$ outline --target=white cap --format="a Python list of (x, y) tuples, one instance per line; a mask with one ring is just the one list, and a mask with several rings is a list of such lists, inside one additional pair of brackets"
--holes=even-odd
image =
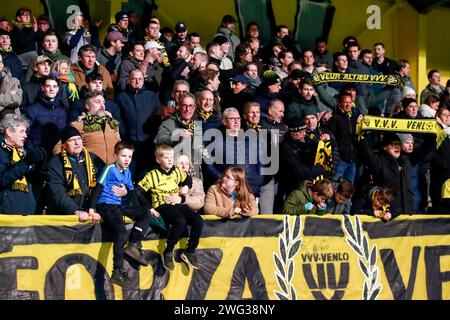
[(144, 46), (145, 51), (146, 50), (154, 48), (158, 49), (160, 50), (165, 48), (157, 42), (153, 40), (149, 41), (147, 41)]

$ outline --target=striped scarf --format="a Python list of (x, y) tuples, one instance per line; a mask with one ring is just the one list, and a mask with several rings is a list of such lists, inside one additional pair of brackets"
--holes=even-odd
[(196, 111), (197, 114), (203, 121), (207, 121), (212, 115), (214, 111), (205, 111), (200, 107), (197, 106)]
[(106, 116), (100, 117), (93, 115), (89, 113), (83, 113), (84, 117), (83, 122), (83, 130), (86, 132), (90, 132), (103, 131), (104, 125), (109, 124), (111, 128), (115, 131), (119, 131), (119, 122), (111, 117)]
[(68, 99), (71, 101), (75, 101), (79, 99), (79, 95), (75, 80), (71, 71), (68, 75), (64, 75), (60, 74), (59, 76), (59, 80), (63, 83), (67, 84)]
[[(73, 173), (73, 169), (66, 150), (62, 150), (60, 155), (62, 159), (63, 163), (64, 170), (64, 174), (69, 191), (66, 194), (71, 197), (77, 196), (81, 196), (83, 193), (77, 178)], [(96, 185), (96, 180), (95, 169), (88, 151), (83, 146), (83, 151), (85, 159), (84, 163), (86, 168), (89, 186), (88, 187), (93, 189)]]
[(181, 124), (183, 128), (192, 131), (190, 132), (194, 132), (195, 126), (195, 122), (192, 118), (189, 122), (181, 118), (181, 117), (177, 112), (176, 117), (177, 121)]
[[(12, 154), (11, 159), (11, 165), (13, 165), (20, 161), (25, 157), (26, 153), (24, 149), (22, 148), (16, 148), (9, 145), (5, 143), (2, 143), (2, 147), (6, 150)], [(25, 176), (22, 176), (22, 177), (18, 179), (12, 184), (11, 189), (17, 191), (28, 192), (28, 185)]]

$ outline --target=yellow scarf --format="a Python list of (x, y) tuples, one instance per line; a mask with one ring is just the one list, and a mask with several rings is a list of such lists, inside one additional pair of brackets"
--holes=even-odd
[(209, 112), (204, 111), (201, 107), (197, 107), (196, 110), (197, 115), (204, 121), (206, 121), (210, 118), (213, 113), (213, 111), (207, 111)]
[(191, 131), (194, 132), (195, 126), (195, 121), (192, 119), (188, 122), (181, 118), (181, 117), (177, 112), (176, 116), (177, 120), (183, 127), (183, 128)]
[(351, 110), (348, 112), (341, 108), (340, 109), (344, 115), (345, 115), (350, 118), (352, 117), (352, 110)]
[[(77, 178), (73, 173), (72, 166), (67, 154), (67, 150), (61, 150), (61, 157), (63, 161), (64, 173), (69, 190), (67, 193), (69, 197), (81, 196), (83, 193)], [(83, 151), (85, 158), (85, 165), (87, 173), (88, 178), (89, 188), (93, 188), (96, 186), (96, 182), (95, 169), (88, 151), (83, 146)]]
[[(376, 210), (380, 210), (380, 208), (376, 208), (374, 205), (374, 202), (376, 195), (377, 197), (378, 191), (374, 191), (372, 194), (371, 200), (372, 204), (372, 207), (374, 211)], [(386, 205), (382, 205), (381, 212), (381, 216), (383, 216), (388, 212), (390, 205), (388, 204), (384, 204)]]
[(260, 129), (261, 131), (261, 126), (258, 122), (258, 124), (254, 124), (246, 121), (246, 126), (251, 129), (253, 129), (259, 132)]
[[(2, 146), (7, 150), (12, 153), (11, 164), (13, 165), (18, 162), (22, 160), (25, 156), (25, 152), (23, 148), (16, 148), (9, 145), (3, 143)], [(25, 176), (22, 176), (22, 177), (18, 179), (12, 184), (11, 189), (17, 191), (28, 192), (28, 185)]]

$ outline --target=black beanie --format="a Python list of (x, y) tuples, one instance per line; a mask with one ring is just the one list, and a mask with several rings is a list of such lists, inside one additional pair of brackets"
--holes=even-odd
[(75, 128), (71, 126), (66, 126), (61, 133), (61, 142), (63, 145), (66, 141), (72, 137), (77, 136), (81, 136), (80, 132)]
[(401, 103), (402, 103), (402, 105), (404, 109), (410, 105), (410, 104), (414, 102), (414, 103), (418, 102), (413, 98), (404, 98)]

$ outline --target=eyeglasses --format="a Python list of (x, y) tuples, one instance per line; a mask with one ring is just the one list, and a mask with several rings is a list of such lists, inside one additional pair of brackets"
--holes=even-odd
[(185, 108), (192, 109), (196, 106), (193, 104), (181, 104), (180, 107)]
[(241, 120), (241, 118), (239, 117), (227, 117), (226, 119), (230, 120), (231, 121), (236, 121), (236, 122)]
[(77, 142), (78, 141), (82, 141), (82, 137), (78, 136), (76, 137), (74, 137), (67, 140), (66, 142), (73, 143)]

